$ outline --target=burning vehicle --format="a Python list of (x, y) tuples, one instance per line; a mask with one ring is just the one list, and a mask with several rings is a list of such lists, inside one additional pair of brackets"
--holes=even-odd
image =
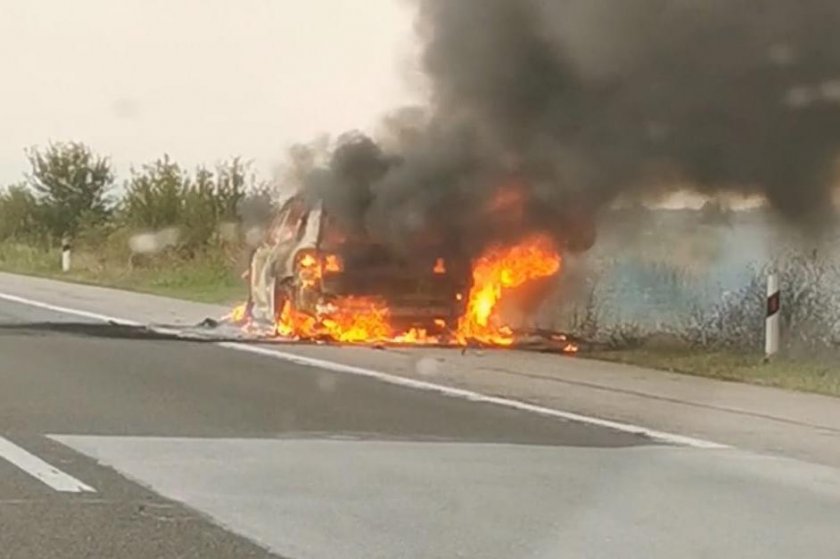
[[(554, 239), (548, 234), (532, 233), (512, 243), (490, 245), (479, 257), (465, 261), (438, 243), (429, 240), (408, 257), (401, 256), (326, 210), (323, 204), (298, 193), (285, 203), (266, 231), (263, 243), (252, 253), (248, 275), (250, 294), (248, 303), (234, 310), (230, 318), (249, 327), (255, 324), (271, 324), (274, 336), (285, 339), (350, 343), (375, 343), (510, 346), (521, 338), (504, 320), (500, 311), (502, 299), (552, 279), (561, 271), (562, 259)], [(555, 339), (566, 353), (576, 353), (577, 346), (564, 337)]]
[(298, 193), (284, 204), (267, 230), (263, 243), (253, 253), (250, 261), (248, 314), (256, 320), (275, 324), (279, 335), (302, 338), (324, 338), (347, 342), (389, 339), (396, 331), (415, 336), (443, 336), (455, 326), (465, 307), (465, 291), (468, 286), (468, 272), (438, 251), (427, 251), (428, 256), (402, 258), (328, 211), (322, 203)]
[[(265, 334), (267, 325), (275, 339), (343, 343), (470, 345), (505, 347), (523, 343), (522, 317), (531, 316), (553, 286), (562, 268), (562, 252), (576, 251), (584, 235), (558, 234), (558, 230), (586, 232), (586, 227), (571, 227), (574, 206), (566, 215), (544, 211), (546, 204), (529, 185), (514, 174), (500, 172), (496, 187), (469, 203), (467, 192), (459, 201), (457, 189), (439, 197), (432, 186), (423, 191), (432, 196), (420, 204), (388, 179), (402, 176), (407, 160), (386, 152), (367, 136), (354, 134), (341, 138), (328, 161), (305, 176), (294, 195), (282, 205), (250, 258), (248, 303), (236, 309), (230, 317), (250, 330)], [(431, 175), (416, 184), (436, 185)]]

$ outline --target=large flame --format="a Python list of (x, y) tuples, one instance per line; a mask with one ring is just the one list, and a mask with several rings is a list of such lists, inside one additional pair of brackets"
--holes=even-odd
[[(448, 325), (442, 320), (435, 320), (437, 329), (451, 332), (448, 336), (430, 335), (425, 329), (413, 328), (407, 331), (395, 331), (391, 324), (390, 311), (385, 300), (377, 297), (344, 297), (319, 307), (319, 317), (296, 311), (290, 301), (285, 303), (276, 320), (276, 335), (287, 339), (324, 340), (346, 343), (438, 344), (446, 342), (464, 345), (473, 342), (489, 345), (508, 346), (515, 342), (513, 329), (504, 323), (499, 311), (499, 305), (507, 292), (537, 279), (550, 277), (560, 272), (562, 260), (554, 242), (548, 235), (534, 234), (515, 244), (492, 246), (472, 263), (472, 286), (467, 296), (464, 314), (456, 325)], [(306, 255), (300, 261), (304, 284), (309, 287), (315, 286), (323, 274), (317, 258)], [(235, 322), (242, 323), (247, 308), (242, 305), (229, 315)], [(341, 269), (343, 265), (337, 257), (328, 257), (325, 266), (332, 271)], [(435, 264), (435, 273), (445, 273), (444, 261), (440, 258)], [(570, 343), (566, 352), (577, 351), (577, 347)]]
[(333, 308), (329, 314), (329, 318), (323, 319), (323, 325), (328, 337), (340, 342), (352, 343), (365, 342), (379, 342), (388, 340), (393, 336), (389, 320), (390, 312), (385, 302), (376, 298), (360, 297), (348, 297), (339, 300), (332, 304)]
[(290, 302), (286, 302), (276, 322), (276, 331), (279, 336), (288, 338), (311, 339), (325, 339), (344, 343), (381, 342), (390, 340), (392, 336), (389, 320), (389, 309), (383, 300), (371, 297), (345, 297), (337, 300), (324, 308), (324, 317), (320, 321), (308, 314), (295, 311)]
[(512, 329), (503, 323), (498, 313), (498, 305), (506, 290), (519, 287), (532, 280), (553, 276), (559, 272), (561, 265), (561, 258), (552, 239), (545, 235), (534, 235), (515, 245), (490, 247), (473, 265), (473, 285), (469, 293), (466, 311), (459, 324), (457, 337), (462, 341), (473, 340), (488, 344), (501, 345), (511, 345), (514, 340)]

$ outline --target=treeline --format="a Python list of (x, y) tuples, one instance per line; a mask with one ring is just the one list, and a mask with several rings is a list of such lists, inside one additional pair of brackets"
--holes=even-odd
[(169, 231), (169, 246), (188, 255), (213, 244), (236, 241), (240, 235), (243, 210), (253, 220), (265, 219), (272, 211), (268, 188), (256, 179), (248, 163), (236, 156), (211, 168), (202, 165), (189, 171), (165, 155), (154, 162), (131, 169), (129, 177), (119, 181), (108, 158), (99, 155), (81, 142), (52, 143), (48, 147), (26, 150), (30, 170), (23, 181), (0, 190), (0, 242), (9, 241), (33, 245), (56, 246), (64, 238), (90, 245), (105, 243), (117, 236), (123, 242), (134, 233)]

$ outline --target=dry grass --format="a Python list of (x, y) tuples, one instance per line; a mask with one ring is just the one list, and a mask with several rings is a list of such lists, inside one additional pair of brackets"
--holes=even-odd
[(632, 349), (599, 351), (591, 353), (587, 357), (718, 379), (742, 382), (835, 396), (840, 396), (840, 359), (799, 358), (782, 357), (765, 364), (760, 354), (723, 350), (707, 350), (696, 348), (638, 348)]

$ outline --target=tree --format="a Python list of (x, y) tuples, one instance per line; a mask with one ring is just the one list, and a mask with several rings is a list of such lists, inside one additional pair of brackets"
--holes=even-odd
[(222, 222), (234, 222), (238, 220), (238, 208), (245, 197), (249, 184), (253, 191), (255, 180), (254, 176), (250, 174), (250, 162), (244, 161), (238, 156), (217, 165), (216, 174), (217, 178), (216, 187), (216, 196), (218, 216)]
[(25, 239), (32, 239), (40, 236), (43, 232), (43, 212), (31, 189), (24, 184), (17, 184), (9, 187), (0, 193), (0, 241), (8, 239), (20, 240)]
[(183, 208), (183, 192), (189, 180), (178, 164), (171, 161), (168, 155), (150, 164), (144, 165), (140, 171), (132, 170), (132, 176), (126, 186), (126, 192), (122, 202), (123, 217), (130, 226), (154, 230), (179, 225)]
[(110, 213), (109, 192), (113, 184), (114, 178), (109, 159), (95, 154), (86, 145), (76, 142), (50, 144), (46, 149), (32, 148), (26, 152), (32, 171), (27, 177), (44, 211), (45, 224), (49, 233), (55, 238), (76, 234), (81, 223), (94, 224), (105, 222)]
[(213, 173), (203, 167), (199, 167), (196, 171), (193, 179), (185, 182), (182, 193), (183, 205), (180, 223), (182, 227), (182, 244), (186, 249), (191, 250), (207, 245), (218, 229), (218, 213), (217, 186), (214, 181)]
[(195, 249), (209, 244), (224, 227), (239, 222), (238, 210), (246, 194), (246, 184), (248, 180), (249, 163), (243, 162), (239, 156), (217, 165), (215, 174), (204, 167), (198, 167), (192, 179), (186, 183), (183, 193), (184, 201), (182, 219), (184, 246), (189, 249)]
[(180, 248), (190, 252), (206, 246), (216, 239), (222, 225), (238, 222), (238, 208), (246, 194), (249, 178), (249, 164), (236, 157), (218, 165), (215, 173), (200, 165), (192, 176), (165, 155), (150, 165), (143, 166), (140, 171), (132, 170), (132, 176), (126, 185), (126, 192), (121, 205), (121, 215), (125, 223), (132, 227), (155, 231), (172, 227), (178, 228)]

